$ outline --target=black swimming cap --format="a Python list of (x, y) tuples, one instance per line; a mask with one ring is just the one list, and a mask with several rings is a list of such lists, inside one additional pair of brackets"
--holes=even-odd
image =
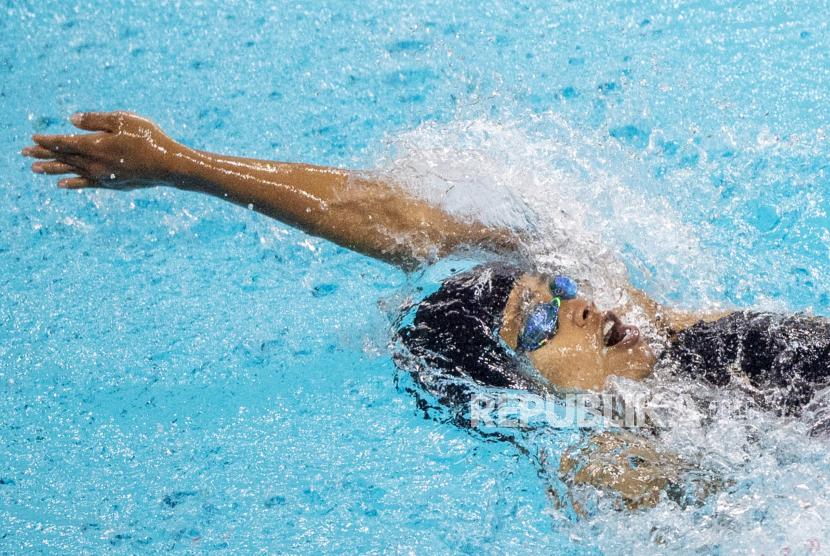
[(524, 371), (517, 357), (504, 343), (498, 334), (506, 304), (515, 283), (523, 272), (517, 268), (500, 262), (483, 265), (445, 280), (439, 290), (425, 298), (418, 307), (413, 324), (397, 331), (408, 352), (427, 367), (416, 370), (410, 369), (414, 377), (444, 405), (469, 404), (472, 386), (521, 390), (536, 392), (540, 390), (538, 382)]

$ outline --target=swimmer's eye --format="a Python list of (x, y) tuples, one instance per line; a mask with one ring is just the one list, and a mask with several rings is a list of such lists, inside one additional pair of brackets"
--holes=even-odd
[(556, 298), (552, 301), (547, 303), (543, 303), (534, 308), (528, 317), (524, 327), (518, 338), (518, 352), (529, 352), (538, 349), (554, 336), (557, 330), (558, 320), (558, 314), (560, 306), (560, 299)]
[(539, 304), (529, 315), (524, 327), (518, 338), (518, 352), (528, 352), (538, 349), (553, 337), (557, 331), (559, 308), (563, 299), (574, 299), (577, 292), (577, 287), (576, 283), (565, 277), (560, 276), (551, 281), (549, 288), (554, 298), (551, 302)]

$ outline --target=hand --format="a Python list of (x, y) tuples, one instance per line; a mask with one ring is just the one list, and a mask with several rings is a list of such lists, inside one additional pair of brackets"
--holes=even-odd
[(592, 487), (600, 491), (612, 491), (617, 493), (622, 504), (619, 509), (643, 509), (655, 507), (660, 501), (660, 493), (664, 491), (668, 499), (682, 507), (701, 504), (711, 495), (734, 485), (734, 481), (683, 459), (671, 452), (659, 449), (653, 442), (625, 431), (610, 432), (606, 431), (591, 436), (580, 446), (572, 447), (562, 455), (560, 462), (560, 477), (569, 488), (570, 503), (577, 513), (585, 517), (589, 503), (580, 487), (585, 486)]
[[(563, 454), (560, 463), (560, 472), (567, 485), (589, 485), (601, 490), (611, 490), (619, 493), (625, 507), (629, 509), (648, 508), (656, 506), (660, 500), (660, 492), (670, 486), (681, 483), (680, 475), (687, 467), (681, 459), (672, 453), (660, 452), (648, 441), (625, 432), (612, 433), (604, 432), (592, 435), (583, 446), (572, 448)], [(573, 499), (572, 493), (572, 502), (577, 513), (585, 513), (578, 499)]]
[(120, 190), (127, 190), (158, 185), (169, 185), (176, 155), (182, 147), (168, 136), (152, 121), (129, 112), (118, 111), (110, 113), (75, 113), (70, 120), (78, 129), (99, 133), (76, 135), (33, 135), (32, 139), (37, 145), (24, 148), (21, 155), (42, 160), (32, 164), (32, 172), (51, 175), (75, 174), (79, 177), (61, 178), (56, 185), (61, 188), (76, 189), (99, 187)]

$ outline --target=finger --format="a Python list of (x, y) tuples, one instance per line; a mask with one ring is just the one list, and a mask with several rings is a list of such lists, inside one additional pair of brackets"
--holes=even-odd
[(31, 139), (38, 145), (54, 153), (60, 152), (62, 153), (79, 154), (80, 152), (78, 145), (83, 136), (71, 135), (48, 135), (34, 134)]
[(84, 113), (80, 112), (73, 115), (70, 119), (71, 123), (80, 129), (88, 131), (93, 131), (112, 132), (117, 130), (118, 123), (116, 114), (112, 113), (88, 112)]
[(75, 172), (81, 174), (88, 166), (93, 159), (90, 157), (82, 155), (68, 154), (59, 152), (54, 154), (54, 157), (58, 162), (70, 165), (74, 167), (79, 171)]
[(79, 173), (78, 169), (71, 165), (56, 161), (51, 161), (47, 162), (36, 162), (31, 166), (32, 171), (39, 174), (54, 175), (73, 173), (78, 174)]
[(65, 189), (77, 189), (97, 187), (97, 183), (93, 179), (78, 177), (73, 178), (66, 178), (60, 179), (57, 183), (57, 187)]
[(39, 159), (55, 159), (55, 153), (44, 148), (40, 146), (28, 146), (23, 149), (21, 153), (23, 156), (28, 157)]

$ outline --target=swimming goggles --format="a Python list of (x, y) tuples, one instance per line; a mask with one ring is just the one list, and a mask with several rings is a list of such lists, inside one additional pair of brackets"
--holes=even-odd
[(524, 328), (518, 338), (518, 352), (529, 352), (540, 348), (556, 334), (558, 323), (558, 315), (562, 300), (570, 300), (575, 298), (577, 294), (577, 285), (573, 280), (560, 276), (551, 280), (549, 287), (550, 291), (554, 298), (552, 301), (540, 304), (531, 311), (526, 321)]

